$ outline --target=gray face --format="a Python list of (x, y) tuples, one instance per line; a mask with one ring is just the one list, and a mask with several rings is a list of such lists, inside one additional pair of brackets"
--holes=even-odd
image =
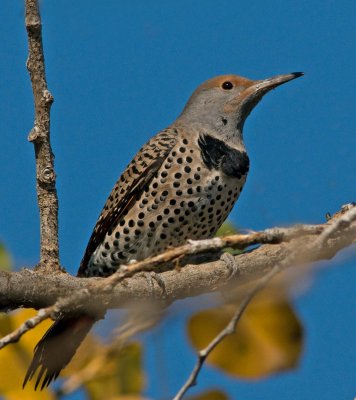
[(238, 143), (242, 143), (242, 133), (244, 122), (249, 114), (267, 92), (283, 83), (302, 75), (299, 72), (294, 74), (282, 75), (264, 80), (257, 80), (255, 81), (234, 75), (226, 75), (217, 77), (209, 80), (204, 83), (194, 92), (177, 121), (179, 123), (188, 124), (213, 131), (223, 139)]

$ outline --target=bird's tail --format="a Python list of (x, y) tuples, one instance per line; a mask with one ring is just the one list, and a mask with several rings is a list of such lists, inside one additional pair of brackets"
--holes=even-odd
[(48, 330), (35, 347), (33, 359), (24, 379), (23, 387), (33, 378), (37, 370), (39, 369), (35, 385), (35, 391), (40, 384), (41, 390), (57, 378), (61, 370), (67, 365), (74, 355), (77, 349), (93, 325), (96, 321), (95, 317), (85, 316), (77, 317), (64, 317), (56, 321)]

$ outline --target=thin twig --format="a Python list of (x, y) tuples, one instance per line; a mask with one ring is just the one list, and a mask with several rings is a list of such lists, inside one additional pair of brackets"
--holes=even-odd
[(172, 400), (181, 400), (185, 394), (189, 389), (197, 384), (197, 378), (202, 368), (207, 357), (224, 338), (234, 333), (236, 329), (237, 324), (242, 316), (246, 308), (257, 292), (264, 288), (267, 284), (280, 270), (277, 264), (273, 269), (268, 272), (264, 277), (260, 279), (255, 287), (249, 292), (247, 294), (239, 305), (236, 311), (226, 327), (215, 336), (213, 340), (203, 349), (198, 352), (198, 359), (192, 371), (187, 380)]
[[(304, 226), (297, 229), (304, 229), (306, 233), (294, 238), (290, 244), (284, 243), (261, 246), (251, 251), (234, 256), (237, 263), (236, 271), (232, 274), (224, 262), (218, 259), (218, 254), (212, 255), (210, 249), (216, 249), (217, 245), (232, 247), (233, 237), (237, 244), (255, 242), (257, 235), (265, 239), (266, 231), (247, 235), (230, 236), (226, 244), (226, 238), (214, 240), (194, 242), (176, 249), (169, 250), (163, 254), (126, 267), (127, 271), (117, 272), (113, 277), (103, 278), (79, 278), (73, 277), (68, 274), (49, 274), (45, 275), (29, 270), (24, 270), (17, 272), (10, 272), (0, 271), (0, 309), (9, 310), (21, 307), (43, 308), (52, 305), (60, 298), (69, 298), (74, 295), (79, 297), (72, 299), (79, 308), (79, 303), (83, 298), (82, 308), (89, 309), (100, 304), (108, 308), (123, 308), (125, 304), (150, 299), (161, 299), (162, 303), (169, 304), (178, 299), (218, 290), (228, 283), (236, 285), (243, 284), (262, 276), (276, 264), (285, 259), (293, 248), (305, 249), (307, 244), (312, 241), (315, 232), (322, 232), (332, 222), (312, 227)], [(306, 255), (301, 262), (308, 263), (331, 258), (338, 252), (353, 243), (356, 238), (356, 221), (346, 228), (341, 225), (338, 232), (320, 248), (316, 247), (311, 254), (305, 255), (305, 251), (299, 251), (301, 256)], [(149, 285), (146, 277), (141, 274), (137, 274), (133, 277), (122, 282), (118, 282), (139, 271), (150, 270), (155, 272), (161, 263), (183, 254), (186, 249), (189, 254), (200, 251), (204, 254), (204, 262), (200, 259), (199, 265), (189, 263), (190, 257), (184, 258), (184, 268), (174, 270), (174, 262), (168, 266), (173, 269), (158, 274), (165, 285), (154, 284)], [(79, 296), (83, 288), (91, 293), (88, 298)], [(276, 236), (269, 235), (270, 243), (275, 243)], [(279, 229), (267, 230), (267, 232), (279, 232)], [(290, 228), (290, 232), (296, 232), (296, 228)], [(62, 311), (70, 313), (70, 309)], [(289, 237), (286, 230), (285, 237)], [(338, 218), (343, 215), (339, 213)]]
[[(242, 283), (262, 275), (262, 279), (253, 291), (251, 296), (263, 286), (268, 279), (278, 271), (300, 262), (311, 262), (331, 257), (352, 242), (356, 236), (355, 223), (351, 224), (356, 218), (356, 206), (351, 206), (349, 210), (330, 221), (326, 225), (297, 227), (286, 229), (275, 228), (247, 235), (235, 235), (216, 239), (191, 242), (187, 245), (167, 252), (160, 256), (154, 257), (136, 265), (129, 265), (127, 273), (132, 274), (131, 267), (135, 267), (136, 271), (141, 271), (136, 266), (155, 269), (162, 260), (173, 259), (172, 254), (181, 256), (184, 249), (193, 255), (195, 251), (203, 252), (208, 250), (250, 243), (256, 244), (257, 237), (264, 243), (273, 243), (285, 239), (295, 238), (290, 245), (280, 244), (263, 246), (251, 252), (236, 256), (236, 272), (233, 277), (221, 260), (205, 264), (185, 266), (181, 271), (172, 270), (159, 274), (165, 285), (166, 294), (161, 304), (166, 305), (177, 299), (217, 290), (228, 282)], [(17, 306), (35, 307), (38, 303), (42, 308), (46, 307), (46, 313), (42, 310), (39, 314), (23, 324), (19, 329), (0, 340), (0, 348), (19, 339), (27, 331), (46, 318), (53, 317), (57, 313), (69, 314), (73, 312), (77, 313), (84, 309), (95, 312), (100, 304), (105, 308), (122, 307), (129, 301), (160, 298), (161, 288), (151, 287), (144, 277), (134, 277), (108, 292), (106, 284), (111, 278), (76, 278), (66, 274), (44, 275), (25, 270), (11, 273), (0, 272), (0, 306), (8, 308), (15, 302)], [(238, 314), (243, 311), (250, 299), (249, 294), (237, 311), (236, 324), (239, 318)], [(318, 244), (322, 234), (322, 249)], [(311, 239), (319, 232), (317, 239)], [(327, 228), (328, 235), (323, 235)], [(299, 252), (302, 246), (304, 252)], [(21, 300), (15, 300), (19, 295)]]
[(29, 135), (28, 140), (34, 143), (36, 163), (36, 185), (40, 219), (40, 261), (39, 266), (50, 271), (60, 270), (59, 259), (58, 232), (58, 201), (56, 189), (56, 176), (54, 168), (54, 156), (52, 152), (50, 141), (50, 110), (53, 102), (53, 98), (47, 87), (42, 40), (42, 30), (40, 14), (37, 0), (25, 0), (25, 22), (28, 38), (28, 49), (29, 53), (27, 62), (27, 66), (30, 76), (34, 98), (35, 114), (35, 119), (34, 126)]
[(1, 349), (11, 343), (15, 343), (19, 341), (19, 340), (25, 333), (34, 328), (46, 319), (50, 318), (53, 313), (55, 309), (55, 305), (47, 308), (39, 310), (37, 314), (33, 317), (25, 321), (22, 325), (12, 332), (0, 339), (0, 349)]
[(150, 271), (161, 265), (189, 256), (201, 254), (214, 251), (215, 252), (220, 251), (228, 247), (236, 249), (243, 249), (256, 244), (275, 244), (283, 242), (287, 242), (298, 237), (305, 235), (319, 235), (324, 229), (326, 225), (298, 225), (291, 228), (274, 228), (248, 234), (238, 234), (202, 240), (189, 240), (187, 244), (174, 248), (168, 250), (156, 256), (150, 257), (142, 261), (127, 265), (122, 265), (118, 271), (107, 279), (102, 283), (106, 290), (110, 290), (116, 285), (124, 279), (129, 277), (139, 272)]
[(345, 213), (338, 218), (333, 220), (333, 223), (326, 227), (319, 237), (315, 241), (315, 245), (321, 248), (329, 238), (331, 238), (333, 234), (342, 228), (347, 228), (356, 218), (356, 208), (355, 204), (348, 204), (343, 207), (344, 210), (346, 210)]
[(21, 326), (9, 334), (0, 339), (0, 349), (1, 349), (11, 343), (17, 342), (25, 333), (34, 328), (38, 325), (45, 320), (50, 318), (55, 319), (58, 314), (62, 312), (62, 310), (66, 310), (69, 308), (73, 310), (77, 307), (77, 302), (80, 303), (84, 302), (88, 297), (89, 293), (87, 289), (82, 289), (82, 290), (67, 297), (58, 299), (55, 304), (46, 308), (40, 309), (34, 317), (30, 318), (24, 322)]
[[(197, 378), (207, 357), (224, 338), (236, 332), (237, 325), (243, 313), (248, 305), (257, 293), (266, 286), (271, 279), (279, 272), (295, 263), (300, 257), (300, 249), (294, 249), (287, 257), (277, 264), (263, 277), (256, 284), (247, 294), (239, 305), (236, 311), (224, 329), (220, 331), (206, 347), (198, 352), (198, 356), (197, 361), (191, 373), (186, 381), (172, 400), (181, 400), (185, 394), (189, 389), (197, 384)], [(327, 242), (338, 230), (349, 226), (352, 222), (356, 220), (356, 206), (348, 210), (344, 215), (339, 218), (332, 221), (317, 238), (309, 243), (302, 253), (308, 253), (312, 251), (316, 248), (319, 248)]]

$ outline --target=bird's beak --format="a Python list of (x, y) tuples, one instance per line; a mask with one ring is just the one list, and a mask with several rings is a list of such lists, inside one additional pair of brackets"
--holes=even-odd
[(302, 76), (305, 74), (302, 72), (294, 72), (289, 74), (279, 75), (269, 78), (263, 80), (253, 81), (254, 83), (243, 92), (246, 96), (259, 94), (263, 95), (269, 91), (287, 82)]
[(240, 94), (225, 105), (225, 112), (237, 112), (238, 126), (242, 129), (245, 120), (252, 110), (258, 103), (266, 93), (279, 86), (287, 82), (302, 76), (305, 74), (301, 72), (292, 73), (281, 75), (276, 76), (262, 80), (249, 81), (251, 82)]

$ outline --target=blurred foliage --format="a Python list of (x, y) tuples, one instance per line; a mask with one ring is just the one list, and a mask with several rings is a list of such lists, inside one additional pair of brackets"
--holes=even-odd
[[(90, 333), (82, 344), (76, 355), (66, 369), (62, 372), (61, 376), (69, 379), (63, 383), (64, 392), (69, 392), (82, 385), (91, 400), (107, 399), (134, 400), (144, 400), (140, 395), (143, 390), (145, 382), (142, 367), (142, 349), (140, 344), (132, 343), (116, 348), (112, 345), (106, 345)], [(34, 392), (31, 383), (26, 386), (25, 390), (22, 389), (22, 382), (32, 357), (34, 347), (52, 323), (48, 320), (26, 333), (21, 339), (19, 343), (11, 344), (0, 350), (0, 394), (5, 400), (25, 399), (34, 399)], [(26, 309), (9, 314), (0, 314), (0, 333), (1, 337), (11, 332), (28, 319), (36, 314), (35, 310)], [(56, 399), (55, 394), (49, 389), (36, 392), (36, 400)]]
[(84, 341), (70, 364), (66, 367), (61, 376), (69, 378), (63, 388), (64, 390), (74, 388), (78, 385), (83, 387), (86, 391), (89, 399), (93, 400), (110, 399), (144, 399), (140, 395), (144, 388), (145, 381), (142, 366), (142, 346), (138, 343), (130, 343), (123, 345), (118, 344), (115, 340), (109, 345), (104, 344), (97, 338), (93, 335), (89, 335)]
[[(32, 357), (33, 348), (38, 341), (52, 322), (46, 321), (37, 328), (32, 330), (22, 337), (20, 342), (11, 344), (0, 350), (0, 392), (1, 398), (8, 400), (29, 399), (33, 399), (34, 393), (33, 389), (28, 385), (24, 391), (22, 388), (22, 382)], [(35, 315), (36, 311), (27, 309), (14, 312), (10, 314), (0, 313), (0, 336), (2, 337), (12, 332), (25, 321)], [(10, 271), (12, 267), (12, 258), (0, 242), (0, 269)], [(53, 395), (49, 389), (36, 393), (36, 398), (41, 400), (54, 399)]]
[(240, 232), (238, 230), (231, 222), (227, 221), (223, 223), (223, 224), (218, 230), (216, 234), (216, 236), (223, 236), (237, 234)]
[(12, 267), (12, 260), (10, 254), (6, 251), (5, 247), (1, 242), (0, 245), (0, 270), (10, 271)]
[(217, 390), (208, 390), (210, 391), (206, 391), (198, 395), (186, 398), (188, 399), (186, 400), (228, 400), (229, 398), (226, 394), (221, 391)]
[[(72, 391), (81, 386), (87, 391), (88, 399), (95, 400), (103, 399), (110, 400), (143, 400), (142, 393), (145, 382), (142, 366), (142, 346), (138, 343), (131, 343), (118, 346), (114, 339), (111, 345), (104, 344), (92, 334), (89, 334), (80, 347), (72, 361), (62, 373), (62, 377), (68, 378), (60, 389), (63, 393)], [(50, 388), (35, 393), (30, 382), (23, 391), (22, 384), (27, 369), (31, 361), (34, 347), (52, 323), (49, 319), (39, 325), (22, 336), (18, 343), (13, 343), (0, 350), (0, 398), (6, 400), (24, 400), (28, 399), (53, 400), (58, 397)], [(27, 320), (37, 314), (33, 309), (22, 309), (8, 314), (0, 313), (0, 337), (7, 335)], [(11, 257), (0, 243), (0, 269), (11, 270)]]
[[(0, 350), (0, 394), (5, 400), (34, 399), (34, 391), (32, 386), (28, 384), (24, 390), (22, 388), (22, 383), (27, 369), (30, 363), (32, 356), (34, 347), (51, 324), (51, 321), (45, 321), (35, 329), (31, 330), (23, 336), (19, 342), (11, 344)], [(0, 333), (1, 337), (5, 336), (17, 328), (21, 324), (36, 314), (34, 310), (27, 309), (14, 312), (10, 314), (0, 314)], [(45, 400), (55, 398), (49, 389), (45, 389), (36, 393), (36, 399)]]
[[(225, 339), (208, 357), (207, 362), (236, 377), (251, 379), (260, 378), (279, 371), (294, 367), (297, 363), (302, 349), (302, 327), (282, 290), (267, 289), (254, 298), (239, 322), (236, 333)], [(69, 393), (81, 387), (86, 391), (88, 399), (93, 400), (105, 399), (112, 400), (143, 400), (142, 393), (146, 382), (142, 366), (142, 345), (136, 342), (123, 344), (115, 338), (110, 344), (105, 344), (93, 334), (89, 334), (70, 363), (61, 375), (65, 380), (59, 391), (63, 394)], [(23, 378), (31, 360), (35, 346), (52, 322), (48, 320), (24, 335), (19, 342), (8, 346), (0, 351), (0, 396), (6, 400), (25, 399), (34, 399), (33, 387), (29, 384), (24, 391), (21, 386)], [(236, 304), (229, 303), (219, 307), (199, 312), (191, 317), (187, 326), (189, 338), (195, 348), (201, 348), (207, 345), (215, 335), (225, 327), (236, 309)], [(26, 309), (7, 314), (0, 314), (0, 335), (3, 336), (11, 332), (23, 322), (35, 315), (36, 311)], [(188, 398), (192, 400), (227, 400), (228, 396), (224, 392), (213, 389)], [(0, 245), (0, 269), (11, 270), (12, 261), (4, 246)], [(218, 232), (219, 235), (230, 235), (238, 232), (231, 223), (225, 223)], [(36, 393), (36, 399), (56, 399), (58, 395), (49, 389)], [(229, 294), (230, 299), (236, 295)]]
[[(236, 333), (225, 338), (213, 351), (207, 359), (208, 363), (235, 377), (247, 379), (255, 379), (262, 378), (280, 371), (294, 368), (297, 364), (301, 354), (303, 342), (303, 328), (288, 299), (287, 293), (284, 289), (285, 283), (282, 279), (277, 278), (264, 290), (254, 297), (238, 323)], [(235, 294), (232, 289), (228, 294), (229, 299), (236, 298), (227, 304), (214, 308), (198, 312), (190, 318), (187, 328), (190, 341), (196, 349), (203, 349), (220, 332), (226, 327), (235, 312), (238, 303), (243, 297), (244, 290), (240, 287)], [(230, 223), (225, 223), (216, 235), (228, 235), (238, 233), (237, 229)]]
[[(225, 236), (230, 235), (239, 234), (239, 232), (238, 230), (231, 222), (227, 221), (226, 222), (225, 221), (221, 227), (220, 227), (215, 236)], [(224, 251), (234, 255), (240, 254), (244, 251), (238, 249), (228, 248), (227, 247)]]
[[(64, 389), (69, 388), (69, 392), (81, 385), (87, 393), (88, 399), (95, 400), (103, 399), (114, 400), (143, 400), (141, 394), (145, 384), (142, 366), (142, 349), (139, 343), (131, 343), (117, 348), (104, 344), (90, 333), (80, 347), (76, 355), (66, 369), (62, 372), (61, 376), (69, 379), (62, 384)], [(33, 387), (30, 382), (23, 391), (22, 382), (32, 357), (34, 347), (48, 328), (52, 322), (47, 320), (25, 334), (18, 343), (11, 344), (0, 350), (0, 396), (6, 400), (33, 399), (34, 395)], [(35, 310), (26, 309), (9, 314), (0, 314), (0, 333), (1, 337), (11, 332), (28, 319), (36, 314)], [(35, 398), (44, 400), (57, 398), (49, 388), (44, 390), (36, 392)], [(73, 388), (70, 383), (74, 383)]]
[[(283, 370), (294, 368), (297, 364), (302, 350), (303, 340), (303, 333), (302, 326), (287, 299), (280, 296), (274, 296), (270, 289), (266, 289), (258, 294), (251, 302), (240, 319), (235, 333), (225, 338), (213, 351), (207, 359), (207, 363), (219, 368), (225, 372), (236, 377), (248, 379), (258, 379)], [(188, 335), (195, 349), (202, 349), (228, 324), (236, 309), (236, 304), (226, 304), (219, 307), (199, 312), (191, 317), (188, 323)]]

